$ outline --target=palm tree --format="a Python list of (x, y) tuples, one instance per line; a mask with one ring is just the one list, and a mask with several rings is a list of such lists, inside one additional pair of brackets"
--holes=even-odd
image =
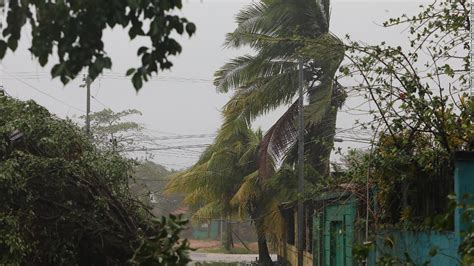
[(258, 152), (262, 137), (262, 131), (253, 132), (250, 128), (246, 128), (224, 140), (218, 138), (201, 156), (198, 162), (191, 168), (174, 176), (166, 189), (168, 193), (179, 192), (186, 194), (184, 203), (196, 209), (192, 218), (196, 220), (207, 220), (215, 218), (224, 218), (233, 219), (250, 217), (254, 223), (258, 236), (259, 260), (262, 265), (271, 265), (271, 260), (268, 249), (265, 233), (269, 231), (268, 228), (264, 228), (265, 224), (269, 224), (268, 218), (274, 221), (280, 219), (277, 210), (277, 202), (263, 193), (265, 186), (259, 182), (258, 161)]
[(262, 0), (246, 7), (236, 16), (237, 28), (227, 36), (226, 46), (233, 48), (249, 46), (257, 52), (253, 55), (246, 55), (235, 58), (220, 68), (215, 74), (215, 84), (219, 92), (234, 91), (233, 95), (224, 108), (224, 123), (219, 137), (224, 139), (242, 128), (236, 125), (243, 123), (247, 126), (256, 118), (281, 106), (289, 106), (288, 110), (267, 132), (260, 145), (259, 168), (261, 176), (268, 177), (273, 174), (279, 162), (289, 154), (297, 136), (296, 120), (298, 109), (295, 97), (298, 90), (298, 75), (297, 60), (304, 60), (304, 79), (308, 103), (305, 107), (306, 139), (310, 139), (310, 144), (306, 145), (306, 159), (321, 176), (327, 176), (329, 172), (329, 158), (334, 142), (337, 108), (345, 100), (343, 90), (333, 78), (344, 56), (344, 47), (341, 41), (329, 32), (330, 12), (329, 0)]

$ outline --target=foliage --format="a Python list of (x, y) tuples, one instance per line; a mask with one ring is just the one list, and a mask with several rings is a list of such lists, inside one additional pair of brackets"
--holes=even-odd
[(139, 256), (151, 251), (139, 248), (144, 240), (146, 246), (158, 244), (161, 248), (158, 259), (155, 255), (154, 264), (173, 265), (178, 262), (187, 260), (187, 244), (183, 242), (177, 243), (176, 237), (183, 225), (183, 221), (174, 217), (157, 224), (150, 223), (147, 210), (129, 193), (128, 185), (131, 162), (115, 153), (98, 151), (76, 125), (69, 121), (56, 118), (45, 109), (32, 101), (23, 102), (1, 95), (0, 100), (0, 200), (2, 204), (0, 208), (0, 264), (26, 264), (45, 265), (66, 264), (95, 265), (124, 264), (131, 259), (138, 247)]
[(155, 236), (142, 236), (140, 240), (140, 244), (130, 261), (131, 265), (178, 265), (176, 266), (186, 265), (191, 261), (188, 256), (189, 244), (187, 240), (180, 240), (179, 235), (182, 230), (186, 229), (187, 220), (183, 219), (179, 216), (170, 215), (170, 219), (163, 216), (160, 220), (156, 220), (156, 226), (163, 229)]
[(461, 218), (462, 222), (468, 226), (463, 234), (462, 241), (459, 247), (459, 252), (461, 256), (462, 262), (466, 265), (470, 265), (474, 263), (474, 225), (472, 222), (474, 218), (474, 212), (473, 195), (462, 195), (461, 202), (457, 202), (456, 206), (460, 209), (461, 213)]
[(141, 60), (141, 66), (129, 69), (126, 75), (132, 75), (132, 81), (136, 90), (141, 89), (143, 81), (147, 81), (150, 76), (160, 70), (168, 69), (173, 65), (168, 57), (180, 53), (182, 48), (176, 40), (170, 36), (176, 33), (181, 35), (185, 30), (190, 37), (195, 31), (195, 25), (183, 18), (173, 14), (174, 10), (183, 8), (181, 0), (119, 0), (109, 1), (71, 0), (53, 2), (40, 0), (8, 0), (7, 26), (3, 31), (3, 37), (0, 41), (0, 60), (4, 57), (8, 49), (13, 51), (17, 49), (23, 27), (26, 23), (30, 23), (32, 44), (29, 50), (42, 66), (46, 65), (54, 53), (59, 60), (51, 69), (52, 78), (59, 76), (64, 85), (75, 78), (84, 68), (88, 68), (88, 75), (93, 80), (106, 69), (111, 69), (113, 60), (107, 56), (102, 39), (104, 30), (120, 26), (127, 30), (131, 41), (137, 37), (145, 38), (150, 42), (149, 46), (143, 46), (138, 49), (137, 53)]
[[(141, 115), (140, 111), (133, 109), (125, 110), (118, 112), (114, 112), (109, 108), (90, 114), (91, 131), (95, 145), (105, 151), (125, 152), (129, 150), (139, 149), (142, 148), (141, 142), (145, 141), (148, 137), (143, 134), (143, 127), (136, 122), (127, 120), (130, 116)], [(81, 118), (86, 119), (82, 115)]]
[[(340, 69), (343, 74), (352, 76), (360, 82), (358, 89), (367, 99), (375, 104), (374, 119), (369, 125), (376, 133), (376, 139), (369, 158), (365, 157), (363, 166), (368, 171), (359, 171), (361, 181), (366, 179), (369, 170), (371, 183), (377, 190), (377, 202), (383, 211), (379, 221), (387, 223), (412, 223), (419, 224), (426, 218), (438, 213), (443, 213), (448, 206), (446, 198), (452, 191), (454, 159), (454, 152), (458, 150), (472, 150), (474, 141), (474, 128), (473, 119), (474, 105), (467, 94), (468, 85), (470, 40), (469, 35), (469, 7), (467, 1), (455, 1), (443, 0), (424, 6), (418, 15), (411, 17), (404, 15), (386, 22), (384, 26), (409, 25), (411, 48), (404, 49), (400, 46), (392, 46), (383, 42), (378, 45), (362, 45), (349, 39), (347, 59), (351, 62)], [(350, 175), (357, 174), (351, 169)]]

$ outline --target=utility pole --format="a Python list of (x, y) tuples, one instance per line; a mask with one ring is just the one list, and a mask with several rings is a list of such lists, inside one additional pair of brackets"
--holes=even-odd
[(299, 88), (298, 111), (298, 194), (297, 217), (298, 239), (297, 243), (298, 255), (298, 266), (303, 266), (303, 249), (304, 219), (304, 201), (303, 197), (304, 189), (304, 127), (304, 115), (303, 110), (304, 106), (303, 81), (303, 61), (301, 57), (299, 60)]
[(474, 21), (474, 4), (471, 0), (470, 3), (470, 34), (469, 32), (470, 40), (470, 67), (469, 88), (469, 93), (471, 98), (474, 98), (474, 70), (474, 61), (473, 63), (474, 55), (474, 29), (473, 25)]
[(87, 95), (86, 104), (86, 132), (89, 137), (91, 135), (90, 128), (90, 96), (91, 98), (90, 91), (91, 80), (89, 76), (88, 74), (85, 79)]

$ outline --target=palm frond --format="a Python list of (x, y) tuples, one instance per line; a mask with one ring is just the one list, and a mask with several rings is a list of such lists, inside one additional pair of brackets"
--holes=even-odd
[(183, 200), (184, 205), (195, 207), (196, 206), (201, 206), (212, 200), (213, 197), (205, 187), (200, 187), (202, 188), (197, 188), (187, 193)]
[(233, 59), (215, 72), (214, 84), (218, 92), (227, 92), (233, 89), (247, 89), (259, 84), (257, 81), (284, 73), (293, 72), (297, 67), (296, 63), (278, 58), (274, 58), (267, 55), (261, 55), (257, 56), (245, 55)]
[(191, 218), (192, 219), (196, 221), (204, 221), (214, 219), (222, 218), (225, 210), (225, 206), (223, 205), (221, 201), (217, 200), (210, 202), (205, 205), (197, 210), (193, 215)]
[(296, 121), (298, 113), (298, 103), (296, 100), (289, 108), (267, 132), (262, 140), (259, 151), (259, 170), (263, 178), (269, 178), (274, 172), (278, 163), (296, 141), (297, 133), (297, 121)]
[(261, 196), (261, 189), (259, 188), (258, 181), (259, 171), (255, 171), (245, 177), (237, 192), (233, 196), (230, 202), (232, 205), (237, 206), (242, 209), (246, 209), (249, 203), (254, 202)]
[(282, 105), (291, 104), (295, 94), (296, 94), (298, 81), (297, 76), (297, 70), (293, 70), (276, 75), (258, 80), (254, 86), (247, 88), (238, 89), (228, 102), (224, 107), (223, 113), (226, 120), (235, 119), (241, 119), (248, 124), (254, 119), (259, 116), (267, 113)]

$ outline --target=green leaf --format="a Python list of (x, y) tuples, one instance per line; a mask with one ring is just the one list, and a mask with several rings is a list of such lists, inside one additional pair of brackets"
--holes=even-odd
[(5, 56), (7, 47), (8, 47), (6, 42), (2, 40), (0, 40), (0, 59), (1, 59)]
[(142, 79), (140, 74), (139, 73), (135, 73), (132, 78), (132, 82), (136, 91), (139, 91), (142, 87)]
[(148, 47), (143, 46), (139, 48), (137, 52), (137, 55), (140, 55), (144, 53), (148, 50)]
[(17, 49), (18, 45), (18, 40), (15, 38), (11, 37), (8, 39), (8, 43), (7, 44), (9, 48), (13, 51), (15, 51)]
[(42, 67), (46, 65), (48, 61), (48, 55), (41, 55), (38, 59), (39, 62)]
[(108, 57), (104, 57), (103, 60), (103, 67), (107, 69), (110, 69), (112, 66), (112, 62), (110, 58)]
[(55, 65), (54, 65), (51, 71), (51, 74), (53, 78), (58, 77), (56, 76), (60, 76), (63, 71), (64, 67), (64, 64), (57, 64)]
[(189, 36), (191, 36), (195, 33), (196, 29), (196, 27), (194, 23), (188, 23), (186, 26), (186, 32), (187, 32)]
[(131, 68), (127, 70), (126, 75), (127, 76), (129, 76), (133, 74), (136, 70), (135, 68)]

